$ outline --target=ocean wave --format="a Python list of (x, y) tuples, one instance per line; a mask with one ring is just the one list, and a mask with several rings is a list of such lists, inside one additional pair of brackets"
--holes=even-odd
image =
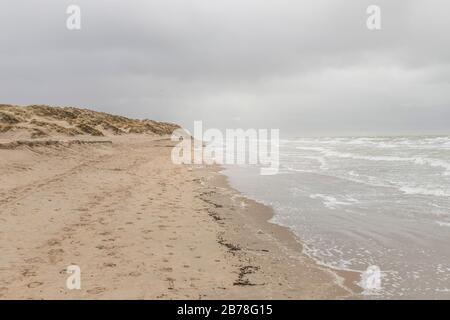
[(309, 147), (297, 146), (296, 149), (300, 150), (313, 151), (322, 152), (326, 152), (329, 150), (323, 147)]
[[(366, 175), (361, 175), (353, 171), (349, 171), (348, 175), (355, 178), (346, 178), (347, 180), (372, 186), (379, 187), (383, 187), (394, 188), (400, 191), (405, 194), (412, 195), (416, 194), (423, 195), (433, 196), (444, 197), (450, 196), (450, 189), (443, 189), (438, 187), (432, 186), (412, 186), (403, 182), (386, 180), (387, 181), (382, 181), (374, 177)], [(367, 181), (362, 180), (361, 178), (367, 179)]]
[(368, 175), (359, 174), (352, 170), (350, 170), (347, 174), (347, 176), (338, 175), (335, 177), (337, 177), (353, 182), (359, 183), (370, 186), (375, 187), (393, 187), (395, 184), (391, 182), (387, 181), (383, 181), (376, 177)]
[(450, 191), (436, 188), (417, 187), (405, 186), (401, 186), (400, 185), (399, 190), (406, 194), (412, 195), (415, 194), (426, 195), (433, 196), (446, 197), (450, 196)]
[(443, 160), (423, 157), (410, 157), (388, 156), (369, 156), (346, 152), (342, 152), (331, 150), (325, 148), (319, 147), (297, 147), (297, 149), (302, 150), (307, 150), (319, 152), (323, 154), (327, 157), (333, 158), (346, 158), (358, 160), (375, 161), (398, 162), (410, 162), (419, 165), (427, 165), (431, 167), (435, 167), (444, 169), (443, 175), (450, 176), (450, 163)]
[(440, 167), (445, 169), (444, 175), (449, 176), (450, 176), (450, 163), (447, 162), (442, 160), (427, 158), (413, 158), (415, 164), (424, 165), (428, 165), (432, 167)]
[(450, 222), (448, 222), (436, 221), (436, 223), (440, 226), (446, 227), (450, 227)]
[(375, 148), (380, 149), (399, 149), (408, 150), (412, 149), (429, 150), (446, 150), (450, 149), (450, 136), (441, 136), (439, 137), (424, 137), (420, 138), (400, 137), (393, 138), (379, 137), (369, 137), (347, 138), (323, 138), (307, 139), (287, 140), (283, 141), (285, 146), (310, 145), (314, 146), (315, 145), (326, 147), (338, 147), (342, 146)]
[(359, 202), (359, 201), (355, 199), (350, 197), (346, 197), (345, 200), (338, 200), (336, 197), (328, 195), (320, 194), (312, 194), (311, 196), (310, 194), (310, 198), (315, 199), (322, 199), (322, 204), (323, 202), (324, 206), (332, 210), (336, 209), (340, 206), (345, 206), (352, 205)]
[[(334, 174), (330, 171), (327, 173), (319, 172), (309, 169), (298, 169), (287, 166), (282, 167), (288, 172), (312, 173), (330, 177), (337, 178), (352, 182), (374, 187), (393, 188), (407, 195), (422, 195), (442, 197), (450, 197), (450, 189), (444, 189), (432, 186), (412, 186), (403, 182), (386, 180), (384, 181), (372, 176), (359, 174), (352, 170), (346, 173), (348, 175), (338, 174)], [(330, 208), (340, 204), (344, 205), (349, 203), (344, 202), (340, 203), (335, 197), (319, 194), (314, 194), (314, 198), (323, 198), (326, 202), (325, 206)]]

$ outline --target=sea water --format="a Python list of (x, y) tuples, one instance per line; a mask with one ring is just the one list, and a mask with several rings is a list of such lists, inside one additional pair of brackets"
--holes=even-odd
[(320, 263), (333, 268), (363, 272), (373, 265), (381, 269), (381, 289), (375, 293), (380, 297), (415, 298), (450, 298), (450, 136), (418, 137), (350, 137), (328, 138), (301, 138), (280, 140), (280, 172), (275, 176), (261, 176), (257, 168), (250, 166), (229, 166), (223, 171), (229, 178), (231, 185), (249, 197), (273, 207), (276, 212), (271, 222), (289, 227), (304, 244), (304, 251)]

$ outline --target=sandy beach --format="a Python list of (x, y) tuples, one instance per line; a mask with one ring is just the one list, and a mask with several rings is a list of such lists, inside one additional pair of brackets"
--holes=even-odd
[[(357, 0), (275, 1), (86, 1), (9, 1), (0, 12), (0, 69), (3, 75), (0, 86), (0, 300), (21, 299), (115, 300), (124, 299), (150, 300), (169, 316), (171, 306), (185, 305), (177, 316), (249, 315), (280, 316), (279, 312), (303, 311), (296, 300), (450, 300), (450, 47), (446, 30), (450, 30), (450, 1), (379, 1), (375, 4)], [(221, 299), (220, 303), (198, 300)]]
[[(345, 280), (301, 254), (301, 246), (290, 232), (266, 221), (273, 215), (271, 209), (246, 198), (229, 187), (225, 178), (216, 166), (205, 167), (173, 164), (169, 158), (173, 144), (167, 136), (134, 135), (89, 139), (90, 143), (67, 142), (50, 145), (12, 145), (3, 142), (0, 152), (0, 220), (0, 248), (2, 252), (0, 263), (0, 299), (260, 299), (341, 299), (354, 297)], [(68, 290), (66, 286), (68, 265), (78, 265), (81, 270), (81, 290)]]

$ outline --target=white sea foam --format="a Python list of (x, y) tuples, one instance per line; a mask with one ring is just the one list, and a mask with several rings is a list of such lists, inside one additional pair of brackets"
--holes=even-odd
[(436, 159), (425, 158), (415, 157), (417, 158), (413, 158), (415, 164), (426, 165), (428, 165), (432, 167), (440, 167), (445, 169), (444, 175), (450, 176), (450, 163), (445, 161)]
[(432, 167), (436, 167), (444, 169), (444, 175), (450, 175), (450, 163), (443, 160), (424, 157), (411, 157), (389, 156), (374, 156), (362, 155), (353, 153), (345, 152), (341, 152), (321, 147), (295, 147), (298, 149), (303, 150), (307, 150), (319, 152), (323, 154), (327, 157), (333, 158), (348, 158), (356, 160), (378, 161), (397, 162), (410, 162), (419, 165), (427, 165)]
[(328, 195), (320, 194), (314, 194), (310, 195), (310, 198), (315, 199), (322, 199), (323, 201), (324, 206), (332, 210), (334, 210), (340, 207), (341, 206), (346, 206), (351, 205), (358, 202), (359, 201), (355, 199), (350, 197), (345, 197), (344, 199), (346, 200), (338, 200), (336, 197)]
[(445, 197), (450, 196), (450, 190), (446, 190), (435, 188), (417, 187), (405, 186), (401, 186), (403, 187), (399, 187), (399, 190), (406, 194), (410, 194), (410, 195), (414, 194), (427, 195), (432, 196)]

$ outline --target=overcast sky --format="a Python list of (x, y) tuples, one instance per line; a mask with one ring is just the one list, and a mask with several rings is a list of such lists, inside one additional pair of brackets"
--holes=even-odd
[[(207, 127), (232, 128), (279, 128), (282, 135), (379, 134), (407, 134), (450, 133), (450, 1), (446, 0), (133, 0), (122, 1), (103, 0), (2, 0), (0, 4), (0, 103), (21, 104), (43, 104), (84, 107), (133, 117), (172, 121), (191, 129), (194, 120), (203, 120)], [(81, 7), (81, 30), (69, 31), (66, 27), (66, 7), (75, 3)], [(366, 9), (371, 3), (380, 6), (382, 30), (371, 31), (366, 28)]]

